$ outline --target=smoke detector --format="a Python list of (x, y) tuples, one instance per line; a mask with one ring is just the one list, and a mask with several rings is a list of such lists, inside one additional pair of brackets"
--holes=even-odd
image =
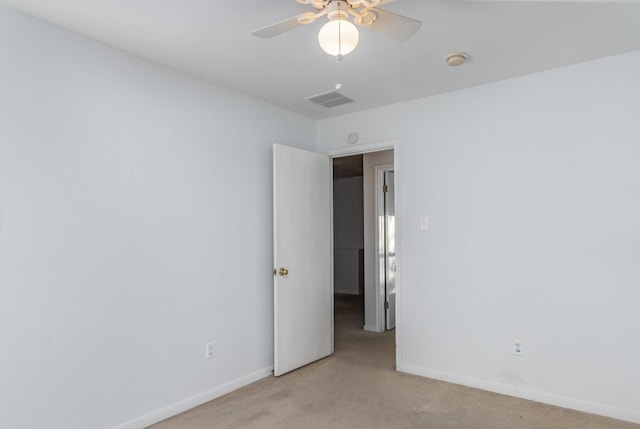
[(467, 54), (462, 52), (455, 52), (447, 55), (446, 60), (447, 64), (452, 67), (460, 66), (460, 65), (464, 64), (465, 61), (467, 57)]

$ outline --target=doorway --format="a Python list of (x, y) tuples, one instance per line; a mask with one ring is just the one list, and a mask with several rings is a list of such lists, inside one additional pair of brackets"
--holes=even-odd
[[(336, 321), (347, 318), (355, 329), (362, 329), (365, 323), (364, 309), (365, 301), (365, 292), (364, 233), (363, 154), (333, 158), (333, 231), (334, 261), (334, 316)], [(340, 324), (335, 323), (336, 330)]]
[[(343, 331), (335, 329), (333, 273), (333, 176), (332, 167), (333, 159), (353, 155), (362, 155), (362, 199), (364, 259), (364, 276), (361, 269), (357, 270), (358, 295), (364, 300), (364, 322), (355, 323), (355, 331), (344, 331), (349, 341), (341, 344), (352, 344), (350, 332), (359, 332), (357, 338), (385, 340), (388, 347), (382, 356), (387, 356), (395, 362), (396, 369), (402, 369), (401, 323), (393, 330), (385, 331), (384, 319), (377, 316), (384, 303), (384, 293), (380, 294), (374, 268), (376, 259), (374, 235), (376, 230), (375, 193), (372, 184), (375, 178), (374, 166), (390, 162), (394, 166), (396, 195), (398, 200), (398, 140), (359, 145), (356, 151), (350, 148), (334, 151), (326, 155), (280, 145), (273, 145), (274, 215), (274, 375), (280, 375), (334, 353), (334, 336)], [(396, 312), (401, 322), (402, 296), (399, 291)], [(390, 157), (378, 163), (385, 152), (389, 152)], [(364, 277), (363, 293), (359, 293), (362, 279)], [(371, 356), (371, 350), (359, 351)]]
[(359, 309), (360, 326), (362, 330), (378, 333), (395, 329), (395, 239), (394, 154), (393, 149), (377, 151), (333, 158), (334, 248), (334, 270), (335, 314), (338, 318), (340, 311)]

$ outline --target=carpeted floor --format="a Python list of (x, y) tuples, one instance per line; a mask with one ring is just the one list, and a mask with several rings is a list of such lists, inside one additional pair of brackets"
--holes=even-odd
[(369, 333), (362, 330), (361, 301), (356, 297), (336, 296), (335, 351), (334, 355), (278, 378), (269, 377), (153, 426), (154, 429), (269, 428), (381, 428), (530, 429), (640, 429), (639, 425), (569, 410), (397, 372), (395, 370), (395, 340), (393, 331), (381, 334)]

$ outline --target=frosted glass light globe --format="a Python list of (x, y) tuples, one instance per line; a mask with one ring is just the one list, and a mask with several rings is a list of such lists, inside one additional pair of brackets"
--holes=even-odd
[(332, 56), (346, 55), (353, 51), (357, 45), (359, 40), (359, 32), (355, 25), (349, 21), (342, 19), (336, 19), (325, 23), (320, 30), (318, 36), (319, 43), (323, 51)]

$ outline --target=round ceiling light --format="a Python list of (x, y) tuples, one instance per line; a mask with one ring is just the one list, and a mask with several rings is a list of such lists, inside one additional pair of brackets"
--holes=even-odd
[(332, 56), (347, 55), (355, 49), (359, 40), (359, 32), (355, 25), (346, 19), (339, 18), (330, 21), (323, 25), (319, 32), (318, 37), (319, 44), (323, 51)]
[(462, 65), (465, 61), (467, 57), (467, 54), (460, 52), (454, 52), (456, 53), (451, 53), (446, 57), (446, 61), (449, 66), (454, 67)]

